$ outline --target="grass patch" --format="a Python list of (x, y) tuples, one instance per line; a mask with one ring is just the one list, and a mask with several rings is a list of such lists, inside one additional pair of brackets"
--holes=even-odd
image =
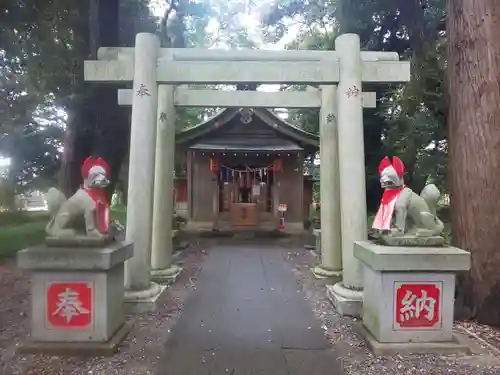
[(7, 257), (24, 248), (36, 245), (42, 242), (45, 236), (45, 230), (46, 224), (49, 220), (49, 216), (47, 212), (37, 212), (16, 211), (12, 212), (0, 212), (0, 257)]
[(125, 225), (126, 223), (126, 215), (127, 217), (126, 211), (126, 207), (124, 206), (116, 206), (111, 209), (110, 215), (110, 219), (118, 221), (120, 224)]
[(45, 221), (46, 223), (49, 219), (49, 214), (43, 211), (37, 212), (33, 212), (25, 211), (19, 210), (21, 211), (10, 211), (0, 212), (0, 229), (3, 227), (7, 227), (29, 223)]
[[(19, 211), (15, 212), (0, 212), (0, 257), (8, 257), (13, 255), (18, 251), (28, 247), (37, 245), (42, 243), (46, 235), (45, 228), (50, 218), (47, 212), (34, 212)], [(125, 207), (117, 207), (110, 211), (111, 219), (116, 220), (123, 224), (126, 222), (126, 212)]]
[(12, 255), (22, 249), (39, 244), (44, 240), (45, 234), (46, 220), (42, 221), (38, 221), (30, 222), (19, 225), (7, 226), (0, 228), (0, 257), (7, 257)]
[(369, 229), (372, 228), (373, 222), (375, 218), (376, 214), (372, 213), (369, 213), (367, 217), (367, 226)]

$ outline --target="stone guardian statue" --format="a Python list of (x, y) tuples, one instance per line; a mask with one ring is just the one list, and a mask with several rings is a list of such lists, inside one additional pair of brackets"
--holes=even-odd
[(435, 246), (444, 244), (444, 238), (440, 236), (444, 228), (442, 221), (436, 215), (437, 204), (441, 193), (435, 184), (429, 184), (424, 187), (419, 196), (404, 184), (405, 165), (398, 157), (393, 157), (392, 163), (386, 155), (379, 165), (380, 184), (384, 190), (379, 208), (372, 227), (382, 234), (381, 240), (389, 245), (414, 246)]
[[(71, 238), (82, 237), (100, 239), (108, 236), (109, 228), (109, 201), (104, 189), (108, 186), (109, 182), (108, 178), (110, 171), (109, 165), (101, 158), (94, 159), (91, 155), (83, 163), (81, 171), (83, 180), (83, 184), (74, 195), (67, 199), (62, 192), (55, 188), (48, 189), (47, 198), (47, 204), (51, 219), (46, 227), (46, 234), (53, 239), (62, 238), (66, 239)], [(83, 234), (79, 232), (75, 223), (78, 220), (83, 218), (84, 222)]]

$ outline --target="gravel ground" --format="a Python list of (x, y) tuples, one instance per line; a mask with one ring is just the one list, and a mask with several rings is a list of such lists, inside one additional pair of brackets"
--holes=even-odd
[[(17, 345), (28, 337), (29, 329), (29, 284), (28, 277), (16, 268), (14, 260), (3, 261), (0, 265), (0, 375), (78, 375), (82, 374), (105, 375), (125, 374), (130, 375), (141, 375), (152, 374), (158, 360), (163, 352), (163, 347), (171, 329), (182, 312), (183, 304), (190, 293), (195, 287), (195, 283), (201, 269), (201, 265), (206, 253), (199, 244), (184, 251), (177, 260), (185, 269), (175, 284), (168, 289), (162, 296), (161, 307), (154, 313), (135, 315), (135, 322), (133, 330), (115, 356), (106, 358), (68, 358), (39, 355), (16, 356), (15, 352)], [(127, 318), (132, 320), (132, 315)]]
[[(184, 271), (177, 282), (163, 295), (160, 308), (155, 313), (136, 315), (134, 328), (120, 349), (118, 354), (111, 358), (98, 358), (87, 359), (55, 357), (39, 355), (16, 356), (15, 351), (20, 342), (28, 337), (29, 329), (29, 282), (27, 276), (16, 268), (14, 260), (1, 261), (0, 266), (0, 375), (58, 375), (78, 375), (82, 374), (107, 375), (121, 374), (126, 375), (152, 374), (159, 359), (163, 352), (163, 346), (171, 329), (182, 312), (184, 302), (194, 288), (206, 253), (203, 245), (197, 244), (183, 252), (177, 261), (183, 265)], [(483, 354), (467, 356), (463, 355), (418, 355), (410, 356), (374, 357), (367, 349), (362, 339), (353, 331), (351, 324), (353, 320), (339, 317), (326, 297), (323, 284), (312, 276), (310, 268), (317, 260), (316, 256), (308, 250), (298, 250), (294, 245), (284, 253), (297, 279), (298, 287), (303, 290), (317, 318), (321, 320), (327, 336), (340, 356), (346, 373), (356, 375), (369, 374), (399, 375), (422, 374), (431, 375), (452, 374), (461, 375), (472, 374), (477, 375), (500, 374), (500, 334), (499, 330), (472, 322), (456, 322), (457, 329), (468, 334), (485, 350)]]
[(290, 262), (293, 271), (316, 315), (322, 322), (325, 333), (340, 356), (346, 373), (356, 375), (366, 374), (403, 375), (417, 374), (436, 375), (446, 374), (477, 375), (500, 374), (500, 351), (495, 345), (500, 346), (500, 336), (499, 331), (473, 322), (457, 322), (457, 329), (472, 334), (478, 346), (483, 348), (484, 353), (475, 355), (424, 355), (376, 357), (371, 354), (361, 338), (352, 328), (352, 318), (342, 318), (336, 313), (326, 295), (323, 283), (315, 279), (310, 271), (311, 266), (317, 262), (315, 254), (307, 250), (285, 249), (285, 258)]

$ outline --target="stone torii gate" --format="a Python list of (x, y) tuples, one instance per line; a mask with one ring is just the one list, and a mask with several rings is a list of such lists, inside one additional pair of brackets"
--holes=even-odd
[[(321, 108), (321, 102), (327, 103), (328, 98), (322, 99), (322, 91), (308, 85), (307, 92), (288, 92), (284, 93), (262, 92), (223, 91), (174, 87), (174, 107), (233, 108)], [(155, 173), (151, 262), (153, 280), (165, 281), (164, 277), (168, 278), (178, 270), (168, 268), (171, 262), (172, 243), (171, 238), (166, 235), (170, 229), (171, 223), (166, 212), (172, 212), (172, 206), (165, 200), (165, 193), (171, 190), (172, 184), (170, 177), (167, 173), (172, 170), (173, 154), (175, 147), (174, 136), (170, 132), (168, 138), (158, 127), (156, 141)], [(327, 242), (329, 237), (335, 242), (335, 246), (329, 246), (323, 249), (329, 250), (321, 257), (326, 265), (315, 267), (314, 272), (316, 276), (323, 277), (340, 276), (342, 268), (340, 245), (340, 228), (335, 227), (332, 232), (329, 228), (325, 229)], [(127, 107), (132, 105), (134, 93), (132, 89), (118, 89), (118, 104)], [(334, 194), (338, 190), (338, 186), (333, 187), (338, 177), (338, 167), (335, 174), (331, 174), (330, 178), (323, 178), (324, 190)], [(374, 92), (362, 92), (362, 103), (364, 108), (376, 108), (376, 96)], [(337, 162), (338, 154), (333, 143), (328, 147), (324, 145), (320, 149), (324, 153), (323, 160), (333, 160)], [(340, 207), (339, 202), (332, 200), (336, 206), (333, 222), (338, 221)], [(159, 84), (159, 92), (166, 90), (163, 84)], [(329, 139), (327, 134), (323, 139), (328, 145)], [(159, 94), (159, 107), (163, 104)], [(325, 209), (327, 215), (334, 210)], [(324, 90), (328, 90), (328, 86), (324, 86)], [(337, 104), (331, 103), (330, 107)]]
[[(174, 87), (174, 107), (233, 108), (321, 108), (324, 101), (328, 105), (327, 98), (322, 99), (322, 91), (308, 85), (307, 92), (287, 92), (283, 93), (261, 92), (224, 91), (200, 89), (190, 89), (183, 87)], [(171, 206), (165, 207), (164, 193), (170, 190), (171, 182), (165, 178), (165, 171), (169, 170), (171, 154), (175, 146), (173, 138), (165, 138), (161, 129), (157, 129), (155, 167), (152, 244), (152, 257), (151, 262), (153, 279), (159, 276), (158, 270), (166, 267), (168, 262), (163, 261), (165, 254), (170, 254), (172, 241), (166, 238), (165, 234), (169, 224), (166, 220), (167, 215), (164, 213), (172, 210)], [(326, 268), (321, 266), (315, 267), (314, 273), (318, 276), (323, 277), (339, 276), (342, 266), (340, 257), (341, 251), (328, 251), (323, 257)], [(323, 160), (332, 160), (337, 161), (338, 154), (333, 143), (328, 147), (324, 145), (330, 143), (328, 135), (323, 135), (323, 147), (319, 147), (323, 154)], [(127, 107), (132, 106), (134, 93), (132, 89), (118, 89), (118, 104)], [(340, 229), (330, 231), (328, 226), (325, 230), (326, 244), (331, 236), (337, 245), (323, 248), (340, 250)], [(362, 103), (364, 108), (376, 108), (376, 96), (374, 92), (362, 92)], [(325, 191), (334, 192), (338, 187), (333, 187), (332, 178), (338, 179), (338, 171), (322, 179)], [(339, 218), (339, 202), (333, 201), (337, 209), (334, 218)], [(159, 84), (159, 91), (165, 90), (164, 84)], [(327, 208), (323, 214), (331, 215)], [(330, 107), (336, 107), (336, 103), (330, 103)], [(323, 90), (328, 90), (329, 86), (324, 86)], [(327, 112), (324, 116), (328, 116)]]
[[(321, 205), (322, 239), (321, 269), (326, 276), (342, 273), (343, 281), (332, 287), (334, 304), (341, 314), (360, 315), (363, 283), (360, 265), (353, 255), (353, 242), (366, 239), (365, 165), (364, 161), (362, 105), (373, 107), (373, 93), (361, 93), (362, 82), (404, 82), (409, 80), (410, 72), (409, 62), (400, 62), (397, 52), (361, 52), (359, 37), (354, 34), (341, 35), (335, 40), (336, 51), (273, 51), (253, 50), (239, 51), (160, 48), (158, 39), (154, 34), (137, 34), (135, 48), (101, 48), (98, 54), (100, 61), (85, 61), (85, 80), (96, 82), (133, 82), (133, 91), (119, 91), (119, 104), (132, 106), (128, 202), (127, 213), (127, 239), (134, 242), (134, 257), (126, 263), (126, 301), (151, 303), (161, 294), (161, 288), (151, 281), (151, 260), (155, 269), (164, 269), (165, 275), (171, 273), (169, 253), (171, 249), (170, 226), (172, 208), (171, 196), (164, 193), (171, 191), (173, 163), (175, 106), (232, 107), (286, 107), (291, 108), (320, 107)], [(173, 85), (192, 84), (233, 84), (251, 82), (266, 84), (320, 84), (320, 91), (266, 93), (262, 92), (220, 92), (209, 90), (191, 90)]]

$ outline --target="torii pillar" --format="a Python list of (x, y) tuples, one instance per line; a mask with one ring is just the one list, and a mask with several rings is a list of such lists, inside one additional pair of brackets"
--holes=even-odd
[(175, 127), (176, 115), (174, 103), (174, 85), (158, 85), (158, 106), (155, 163), (154, 191), (151, 242), (151, 275), (153, 280), (163, 284), (170, 284), (176, 280), (182, 269), (172, 263), (173, 244), (172, 227), (174, 208), (174, 200), (171, 193), (173, 189), (175, 152)]
[[(360, 317), (362, 313), (363, 289), (363, 272), (362, 265), (354, 256), (354, 242), (367, 240), (367, 217), (366, 194), (364, 140), (363, 127), (362, 84), (365, 72), (361, 57), (359, 36), (355, 34), (343, 34), (336, 39), (335, 47), (340, 59), (340, 75), (337, 93), (338, 149), (340, 188), (341, 234), (343, 271), (342, 276), (342, 281), (332, 286), (327, 286), (329, 297), (339, 314)], [(374, 70), (369, 82), (384, 82), (387, 75), (382, 66), (380, 70)], [(409, 81), (410, 76), (408, 71), (405, 81)]]
[[(172, 234), (173, 230), (172, 223), (174, 212), (174, 205), (175, 199), (168, 192), (173, 191), (175, 152), (175, 131), (176, 111), (174, 103), (174, 97), (176, 89), (173, 85), (158, 84), (158, 103), (156, 133), (154, 186), (152, 216), (151, 249), (151, 279), (161, 284), (170, 284), (175, 281), (180, 274), (182, 268), (174, 264), (172, 258), (174, 247)], [(119, 89), (117, 97), (119, 106), (130, 107), (133, 102), (134, 91), (129, 89)]]
[[(325, 279), (327, 283), (334, 283), (341, 278), (343, 267), (342, 257), (341, 224), (340, 184), (339, 167), (339, 146), (338, 129), (339, 123), (337, 109), (337, 85), (323, 85), (320, 87), (321, 93), (321, 103), (319, 121), (320, 149), (320, 168), (321, 224), (321, 263), (313, 268), (313, 274), (318, 278)], [(361, 105), (365, 108), (376, 108), (376, 97), (375, 92), (362, 92)]]
[(143, 311), (156, 309), (156, 301), (164, 288), (151, 281), (151, 251), (152, 213), (155, 149), (157, 119), (158, 89), (156, 73), (156, 66), (160, 45), (159, 40), (154, 34), (141, 33), (136, 36), (134, 55), (135, 62), (134, 67), (132, 110), (130, 145), (127, 209), (126, 232), (126, 240), (134, 242), (134, 256), (125, 263), (125, 302), (133, 306), (134, 310)]

